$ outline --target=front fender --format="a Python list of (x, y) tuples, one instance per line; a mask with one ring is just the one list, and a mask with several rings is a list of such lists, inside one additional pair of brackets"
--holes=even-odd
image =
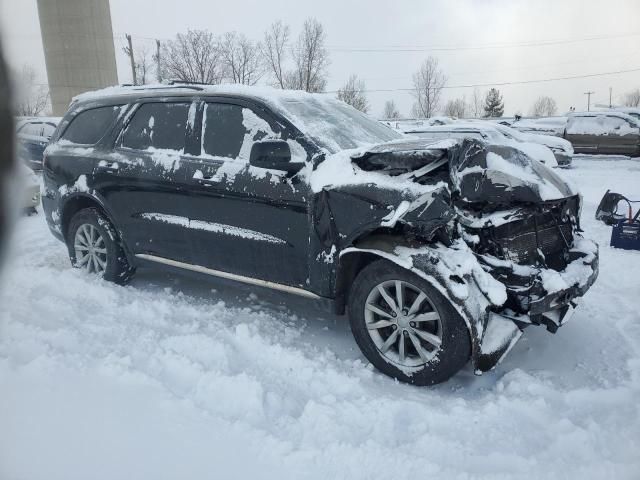
[(500, 307), (506, 300), (506, 288), (483, 270), (473, 254), (462, 241), (450, 248), (439, 245), (415, 247), (403, 247), (372, 245), (347, 248), (340, 253), (340, 258), (350, 254), (365, 253), (376, 255), (412, 272), (428, 282), (450, 301), (452, 305), (464, 320), (469, 332), (472, 346), (472, 361), (476, 374), (490, 370), (502, 360), (522, 333), (513, 321), (491, 311), (492, 307)]

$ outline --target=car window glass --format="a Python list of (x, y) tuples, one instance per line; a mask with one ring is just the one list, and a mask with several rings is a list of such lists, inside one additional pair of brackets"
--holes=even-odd
[(64, 140), (77, 144), (87, 144), (92, 145), (98, 142), (104, 136), (106, 132), (118, 115), (122, 107), (120, 104), (116, 106), (109, 106), (96, 108), (83, 111), (78, 114), (73, 118), (61, 137)]
[(52, 136), (54, 132), (56, 127), (50, 124), (43, 124), (43, 129), (42, 136), (48, 138)]
[(265, 139), (279, 138), (278, 134), (274, 132), (268, 122), (259, 116), (251, 109), (236, 105), (219, 103), (206, 103), (203, 121), (202, 153), (207, 156), (238, 160), (244, 162), (248, 162), (251, 149), (254, 142)]
[(40, 123), (27, 123), (20, 131), (20, 133), (25, 135), (40, 136), (42, 129), (42, 124)]
[(122, 146), (134, 149), (145, 150), (149, 148), (180, 151), (184, 151), (186, 127), (191, 103), (148, 103), (140, 106), (125, 130), (122, 139)]

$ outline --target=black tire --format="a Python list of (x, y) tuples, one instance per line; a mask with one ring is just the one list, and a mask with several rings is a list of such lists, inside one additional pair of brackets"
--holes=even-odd
[(87, 208), (77, 212), (72, 218), (70, 222), (66, 237), (66, 242), (70, 259), (73, 266), (80, 269), (77, 261), (74, 243), (78, 229), (85, 225), (91, 225), (96, 228), (104, 240), (106, 251), (106, 267), (101, 275), (106, 280), (119, 284), (126, 284), (133, 276), (136, 270), (129, 263), (119, 236), (116, 230), (107, 218), (96, 208)]
[[(446, 381), (460, 370), (469, 361), (471, 354), (471, 341), (468, 329), (463, 319), (444, 296), (429, 283), (411, 272), (385, 260), (378, 260), (365, 267), (356, 277), (349, 296), (348, 310), (352, 332), (357, 343), (364, 356), (381, 372), (400, 381), (421, 386), (432, 385)], [(416, 287), (425, 294), (429, 304), (440, 317), (438, 330), (441, 337), (441, 344), (435, 356), (423, 365), (412, 367), (408, 373), (406, 368), (402, 368), (384, 356), (369, 333), (365, 317), (365, 304), (370, 293), (380, 284), (388, 281), (399, 281), (406, 282)], [(395, 325), (394, 330), (399, 328)]]

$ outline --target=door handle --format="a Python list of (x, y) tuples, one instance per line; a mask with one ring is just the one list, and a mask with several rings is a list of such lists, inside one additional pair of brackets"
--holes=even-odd
[(100, 171), (115, 172), (119, 171), (119, 166), (118, 162), (110, 162), (102, 160), (98, 163), (98, 164), (96, 169)]
[(194, 181), (195, 179), (198, 183), (205, 184), (215, 184), (219, 183), (223, 180), (224, 176), (216, 173), (215, 172), (212, 176), (206, 177), (201, 170), (196, 170), (192, 177)]

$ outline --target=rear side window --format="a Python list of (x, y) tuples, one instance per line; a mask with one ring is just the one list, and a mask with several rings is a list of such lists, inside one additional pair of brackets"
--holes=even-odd
[(122, 107), (120, 104), (119, 106), (113, 106), (101, 107), (83, 111), (75, 116), (65, 131), (61, 138), (75, 144), (85, 144), (92, 145), (98, 142), (105, 134), (109, 127), (117, 117)]
[(123, 134), (122, 143), (123, 147), (141, 150), (145, 150), (149, 148), (183, 151), (185, 144), (185, 137), (189, 111), (191, 103), (147, 103), (139, 107)]
[(266, 120), (256, 114), (252, 109), (231, 104), (215, 103), (207, 103), (204, 114), (203, 124), (202, 147), (203, 154), (211, 156), (248, 161), (251, 148), (254, 142), (266, 139), (281, 138), (278, 134), (274, 131)]

